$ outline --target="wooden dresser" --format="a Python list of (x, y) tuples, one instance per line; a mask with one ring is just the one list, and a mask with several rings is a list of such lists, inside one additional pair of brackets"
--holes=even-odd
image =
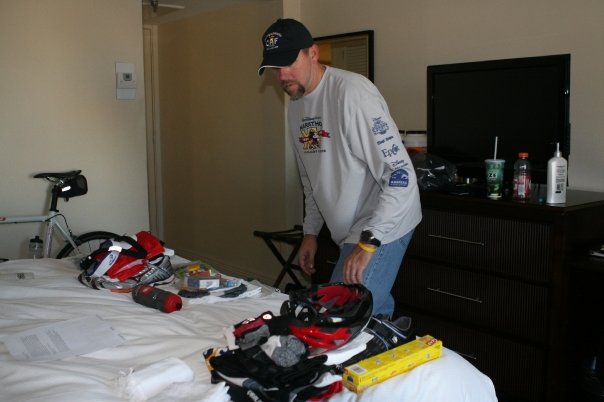
[(422, 193), (423, 220), (416, 230), (393, 289), (398, 313), (411, 316), (419, 334), (427, 333), (443, 340), (445, 346), (461, 354), (491, 378), (502, 401), (572, 401), (574, 368), (570, 365), (569, 342), (580, 341), (568, 325), (570, 314), (569, 287), (572, 263), (576, 256), (582, 255), (591, 244), (604, 241), (604, 193), (569, 191), (566, 204), (559, 206), (540, 205), (536, 202), (522, 203), (505, 200), (495, 201), (480, 197), (433, 193)]

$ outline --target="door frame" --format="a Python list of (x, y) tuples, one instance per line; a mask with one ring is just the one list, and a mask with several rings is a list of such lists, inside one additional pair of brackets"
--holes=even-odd
[(160, 238), (164, 237), (163, 210), (163, 198), (160, 127), (159, 101), (158, 66), (157, 25), (143, 25), (144, 53), (144, 69), (145, 101), (146, 126), (148, 194), (149, 204), (149, 222), (151, 232)]

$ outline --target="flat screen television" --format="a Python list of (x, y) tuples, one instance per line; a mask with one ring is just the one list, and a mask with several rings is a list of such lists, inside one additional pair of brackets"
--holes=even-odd
[(534, 183), (546, 183), (547, 173), (547, 161), (553, 156), (558, 142), (563, 156), (569, 161), (570, 147), (569, 101), (570, 97), (570, 54), (544, 56), (427, 66), (427, 149), (429, 153), (439, 156), (456, 165), (459, 178), (467, 182), (485, 183), (484, 159), (493, 157), (495, 150), (495, 138), (497, 137), (497, 157), (506, 160), (504, 180), (508, 185), (513, 179), (513, 165), (520, 152), (528, 152), (533, 169), (532, 179)]

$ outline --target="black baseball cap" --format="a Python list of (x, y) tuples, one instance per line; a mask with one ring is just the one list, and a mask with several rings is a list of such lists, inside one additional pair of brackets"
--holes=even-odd
[(311, 47), (314, 42), (310, 33), (306, 27), (301, 23), (293, 19), (279, 19), (269, 27), (262, 36), (263, 50), (263, 59), (258, 71), (259, 76), (263, 73), (265, 67), (272, 67), (281, 68), (291, 65), (296, 59), (300, 50)]

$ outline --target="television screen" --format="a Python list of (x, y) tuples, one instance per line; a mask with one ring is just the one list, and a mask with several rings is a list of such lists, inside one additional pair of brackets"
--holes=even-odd
[(563, 155), (568, 161), (570, 152), (569, 98), (570, 94), (570, 54), (484, 61), (427, 66), (427, 88), (428, 92), (427, 123), (428, 152), (439, 156), (455, 164), (461, 179), (484, 182), (484, 160), (493, 157), (495, 152), (495, 141), (497, 137), (497, 158), (507, 160), (504, 179), (507, 183), (513, 179), (513, 165), (520, 152), (528, 152), (533, 169), (532, 179), (534, 183), (546, 183), (547, 162), (553, 155), (558, 142)]

